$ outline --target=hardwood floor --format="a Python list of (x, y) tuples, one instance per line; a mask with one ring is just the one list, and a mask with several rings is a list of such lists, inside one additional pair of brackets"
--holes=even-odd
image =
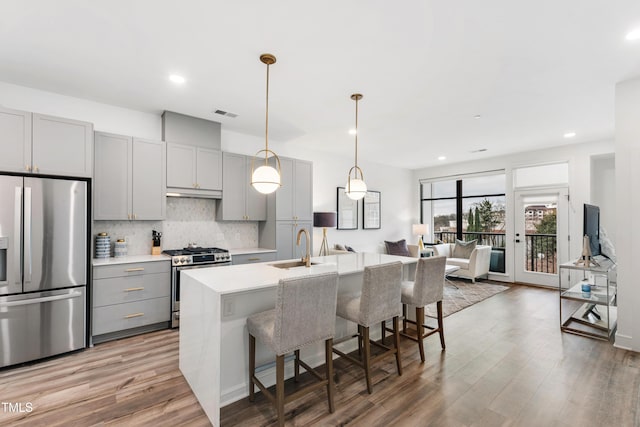
[[(444, 319), (447, 349), (442, 353), (437, 335), (426, 340), (426, 362), (421, 365), (416, 343), (402, 340), (403, 375), (398, 377), (393, 360), (376, 364), (373, 374), (374, 394), (367, 394), (361, 369), (336, 359), (336, 413), (329, 414), (324, 392), (313, 393), (286, 406), (288, 426), (501, 426), (640, 426), (640, 354), (617, 349), (607, 342), (561, 333), (559, 328), (557, 291), (520, 286), (515, 287)], [(0, 403), (0, 425), (23, 426), (91, 425), (144, 426), (205, 426), (210, 424), (178, 371), (177, 357), (178, 337), (176, 331), (163, 331), (103, 344), (79, 353), (28, 366), (0, 371), (0, 402), (32, 403), (33, 412), (20, 414), (6, 412)], [(267, 426), (275, 422), (275, 412), (267, 400), (259, 393), (254, 404), (245, 399), (222, 409), (222, 426)], [(288, 391), (297, 385), (288, 383)]]

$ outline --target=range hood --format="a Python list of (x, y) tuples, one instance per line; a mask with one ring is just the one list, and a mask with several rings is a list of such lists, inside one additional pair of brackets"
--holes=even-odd
[(222, 198), (222, 191), (214, 190), (206, 190), (175, 188), (167, 188), (166, 196), (169, 197), (197, 198), (220, 199)]
[[(221, 176), (222, 172), (221, 155), (221, 123), (172, 112), (166, 110), (162, 115), (162, 131), (163, 139), (167, 144), (167, 197), (180, 197), (222, 199), (222, 193)], [(197, 180), (202, 179), (208, 182), (207, 188), (203, 189)], [(219, 178), (212, 177), (211, 173), (219, 173)], [(206, 176), (201, 172), (206, 171)], [(214, 155), (217, 151), (219, 156)]]

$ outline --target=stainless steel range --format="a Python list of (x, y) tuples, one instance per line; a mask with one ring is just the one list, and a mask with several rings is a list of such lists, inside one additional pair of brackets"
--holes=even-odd
[(179, 326), (180, 310), (180, 272), (187, 269), (211, 267), (231, 265), (231, 257), (228, 250), (217, 248), (189, 247), (181, 249), (162, 251), (172, 257), (172, 277), (171, 281), (172, 295), (172, 304), (171, 306), (172, 312), (171, 323), (173, 329)]

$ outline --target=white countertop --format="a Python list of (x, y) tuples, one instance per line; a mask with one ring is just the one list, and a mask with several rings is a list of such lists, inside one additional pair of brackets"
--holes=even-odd
[(231, 256), (236, 255), (241, 255), (263, 253), (273, 253), (278, 252), (274, 249), (258, 248), (237, 248), (235, 249), (229, 249), (229, 252)]
[(283, 278), (290, 278), (336, 271), (340, 276), (362, 272), (365, 266), (377, 265), (396, 261), (400, 261), (404, 264), (415, 264), (419, 259), (414, 258), (374, 253), (356, 253), (352, 254), (335, 255), (320, 257), (312, 257), (312, 262), (319, 263), (308, 268), (303, 266), (286, 269), (278, 268), (270, 265), (300, 260), (300, 259), (230, 266), (223, 268), (205, 268), (185, 270), (181, 273), (190, 276), (220, 294), (243, 292), (274, 286)]
[(96, 258), (92, 259), (92, 266), (100, 266), (113, 265), (133, 263), (145, 262), (166, 261), (170, 262), (171, 258), (168, 256), (162, 254), (160, 255), (136, 255), (121, 257), (100, 258)]

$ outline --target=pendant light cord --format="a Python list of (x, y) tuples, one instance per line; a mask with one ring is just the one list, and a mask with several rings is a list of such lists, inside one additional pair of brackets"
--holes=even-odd
[(355, 177), (357, 180), (358, 176), (357, 172), (358, 170), (358, 99), (356, 96), (355, 103), (356, 101), (355, 118), (355, 168), (356, 166), (355, 173)]
[(268, 155), (269, 151), (268, 142), (268, 135), (269, 113), (269, 78), (270, 64), (267, 64), (266, 95), (266, 107), (265, 130), (265, 165), (269, 164), (268, 163)]

